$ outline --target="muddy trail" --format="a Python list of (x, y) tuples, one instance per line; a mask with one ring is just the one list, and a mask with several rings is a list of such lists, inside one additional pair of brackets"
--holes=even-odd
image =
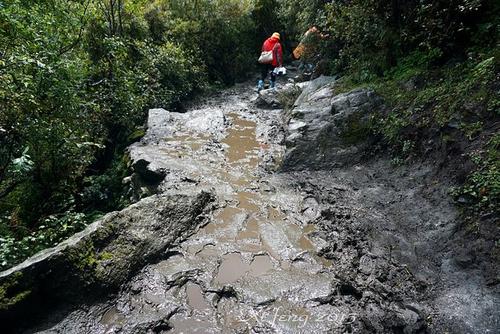
[[(147, 219), (141, 205), (155, 216), (176, 211), (169, 206), (159, 214), (156, 210), (164, 195), (188, 198), (210, 193), (210, 204), (194, 213), (196, 223), (180, 232), (168, 246), (162, 245), (147, 260), (129, 268), (115, 293), (102, 293), (97, 297), (65, 304), (41, 317), (36, 325), (25, 323), (21, 332), (62, 333), (434, 333), (492, 333), (498, 331), (498, 292), (478, 270), (465, 269), (453, 261), (446, 243), (455, 230), (457, 215), (442, 186), (429, 181), (434, 167), (423, 164), (395, 171), (386, 157), (357, 162), (346, 155), (350, 148), (329, 147), (330, 152), (337, 152), (336, 161), (346, 161), (343, 165), (330, 164), (330, 168), (310, 168), (310, 163), (319, 166), (328, 159), (317, 142), (305, 144), (315, 121), (308, 123), (308, 115), (294, 116), (280, 108), (275, 92), (265, 92), (259, 99), (249, 84), (241, 84), (211, 97), (193, 103), (184, 114), (155, 109), (149, 111), (147, 135), (128, 150), (136, 172), (129, 180), (137, 197), (151, 196), (135, 205), (134, 219)], [(296, 109), (305, 108), (309, 102), (319, 109), (327, 98), (329, 111), (332, 102), (330, 81), (310, 84), (296, 104)], [(353, 108), (359, 99), (371, 99), (370, 92), (349, 96), (348, 108)], [(318, 111), (313, 117), (320, 120), (321, 133), (336, 133), (334, 128), (324, 128), (325, 120)], [(277, 90), (303, 89), (307, 84), (297, 86), (290, 84)], [(112, 266), (112, 261), (101, 255), (104, 268)], [(159, 226), (151, 234), (160, 238)], [(364, 100), (358, 105), (372, 107)]]

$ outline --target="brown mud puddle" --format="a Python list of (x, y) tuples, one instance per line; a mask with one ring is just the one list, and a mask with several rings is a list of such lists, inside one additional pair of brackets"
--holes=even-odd
[[(284, 225), (283, 231), (300, 251), (315, 254), (316, 248), (307, 235), (315, 230), (313, 225), (308, 225), (303, 228), (287, 221), (287, 215), (263, 192), (257, 186), (259, 178), (256, 171), (261, 161), (259, 151), (268, 149), (268, 145), (262, 144), (256, 137), (256, 122), (246, 119), (235, 113), (228, 113), (226, 116), (231, 124), (223, 141), (225, 162), (212, 172), (221, 182), (229, 185), (233, 191), (225, 196), (226, 206), (217, 211), (211, 223), (201, 229), (200, 234), (214, 238), (214, 244), (229, 243), (238, 245), (237, 250), (227, 254), (220, 254), (221, 260), (214, 282), (221, 284), (233, 282), (245, 275), (260, 275), (271, 269), (278, 264), (283, 268), (289, 268), (288, 259), (283, 259), (270, 240), (272, 236), (262, 236), (263, 231), (269, 231), (268, 224), (279, 224)], [(176, 145), (168, 152), (178, 156), (189, 154), (196, 159), (196, 151), (202, 149), (211, 139), (207, 136), (194, 136), (183, 134), (172, 138), (168, 141)], [(244, 260), (240, 252), (252, 253), (253, 260)], [(329, 263), (324, 259), (317, 259), (323, 264)]]
[[(310, 253), (309, 261), (315, 261), (315, 266), (321, 268), (329, 266), (329, 261), (316, 255), (317, 248), (309, 235), (315, 231), (315, 225), (300, 226), (289, 219), (287, 209), (283, 209), (282, 202), (276, 202), (271, 191), (261, 188), (262, 175), (258, 173), (264, 156), (270, 153), (270, 145), (261, 143), (257, 137), (257, 123), (236, 113), (228, 113), (225, 120), (230, 123), (225, 136), (221, 141), (223, 152), (218, 162), (206, 168), (206, 162), (201, 154), (207, 151), (212, 139), (207, 136), (193, 135), (183, 133), (167, 140), (167, 148), (162, 151), (175, 159), (187, 160), (203, 166), (198, 170), (209, 170), (212, 182), (224, 191), (216, 193), (222, 205), (213, 215), (210, 223), (199, 230), (184, 249), (187, 256), (211, 263), (215, 262), (215, 270), (211, 272), (210, 286), (221, 287), (244, 281), (251, 281), (274, 271), (301, 270), (294, 267), (295, 258)], [(176, 332), (197, 333), (202, 331), (203, 326), (210, 327), (209, 323), (212, 319), (195, 313), (212, 307), (201, 286), (190, 281), (185, 288), (187, 303), (194, 313), (174, 316), (171, 320)], [(234, 323), (226, 313), (222, 321)], [(205, 175), (198, 173), (197, 177), (203, 178)]]

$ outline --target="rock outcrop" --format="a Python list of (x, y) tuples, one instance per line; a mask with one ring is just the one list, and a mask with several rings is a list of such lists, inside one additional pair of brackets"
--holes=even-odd
[(301, 92), (303, 88), (307, 86), (309, 82), (302, 82), (300, 83), (288, 83), (278, 87), (274, 89), (267, 89), (260, 91), (254, 103), (255, 107), (268, 110), (273, 109), (283, 109), (283, 100), (287, 98), (288, 95), (294, 95)]
[(380, 111), (383, 107), (382, 99), (369, 89), (359, 89), (343, 94), (335, 95), (333, 90), (336, 78), (323, 76), (310, 82), (296, 101), (289, 115), (286, 142), (287, 152), (284, 159), (283, 169), (288, 170), (294, 170), (306, 168), (315, 169), (340, 166), (358, 161), (362, 155), (363, 150), (367, 147), (368, 128), (371, 120), (371, 116)]
[[(163, 109), (149, 109), (147, 124), (147, 132), (140, 142), (135, 143), (128, 148), (131, 168), (134, 172), (129, 181), (133, 190), (133, 197), (136, 199), (164, 192), (179, 194), (193, 195), (201, 190), (196, 182), (185, 182), (190, 170), (198, 170), (200, 175), (209, 175), (211, 168), (201, 170), (195, 161), (179, 163), (178, 159), (182, 152), (197, 149), (204, 138), (211, 137), (216, 143), (222, 139), (227, 121), (222, 111), (215, 108), (209, 108), (186, 113), (171, 112)], [(171, 184), (175, 189), (167, 188)], [(204, 190), (211, 190), (207, 186)], [(177, 186), (181, 184), (185, 186)]]
[(280, 109), (281, 107), (281, 103), (279, 100), (277, 92), (275, 89), (267, 89), (259, 92), (259, 94), (255, 102), (255, 106), (262, 109)]
[(149, 197), (119, 212), (114, 212), (88, 226), (85, 230), (75, 235), (53, 248), (45, 250), (15, 267), (0, 273), (0, 322), (13, 326), (27, 314), (47, 310), (51, 305), (69, 302), (78, 302), (82, 299), (88, 302), (90, 298), (111, 292), (116, 289), (147, 263), (164, 254), (178, 242), (186, 237), (205, 221), (205, 216), (213, 201), (213, 196), (205, 191), (195, 196), (155, 196)]

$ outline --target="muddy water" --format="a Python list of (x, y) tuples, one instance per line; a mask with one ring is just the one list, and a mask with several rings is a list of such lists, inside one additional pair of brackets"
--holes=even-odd
[(231, 113), (227, 115), (232, 123), (232, 125), (228, 132), (227, 136), (223, 141), (227, 146), (225, 153), (226, 158), (229, 164), (235, 164), (244, 165), (248, 169), (257, 167), (258, 162), (258, 158), (257, 156), (260, 145), (256, 139), (256, 122), (251, 121), (240, 118), (237, 114)]
[(283, 138), (279, 137), (280, 112), (256, 110), (252, 105), (248, 86), (215, 99), (211, 105), (191, 110), (184, 114), (166, 113), (149, 141), (139, 147), (138, 157), (149, 161), (152, 169), (164, 171), (165, 178), (159, 186), (159, 192), (197, 194), (201, 189), (215, 193), (217, 202), (208, 224), (199, 227), (195, 233), (178, 245), (174, 252), (147, 266), (124, 286), (116, 298), (104, 304), (92, 306), (85, 314), (75, 313), (56, 326), (63, 332), (78, 323), (93, 333), (140, 333), (144, 332), (167, 333), (201, 333), (270, 332), (283, 333), (326, 332), (334, 325), (321, 319), (335, 311), (327, 301), (335, 293), (329, 269), (333, 264), (317, 255), (322, 242), (315, 234), (314, 220), (318, 213), (318, 203), (310, 196), (290, 187), (277, 176), (272, 173), (283, 152)]
[[(278, 263), (283, 263), (283, 259), (265, 240), (272, 236), (262, 237), (263, 226), (272, 222), (286, 226), (297, 234), (296, 246), (305, 252), (314, 252), (316, 248), (306, 234), (312, 232), (311, 225), (302, 228), (297, 225), (286, 223), (286, 214), (277, 207), (272, 206), (270, 200), (258, 189), (248, 190), (248, 186), (259, 180), (255, 170), (261, 162), (259, 155), (260, 150), (265, 150), (266, 146), (256, 138), (256, 122), (245, 119), (235, 113), (228, 113), (227, 116), (231, 124), (223, 141), (226, 146), (224, 152), (226, 164), (216, 174), (231, 185), (234, 192), (225, 198), (229, 205), (221, 209), (214, 216), (214, 221), (205, 227), (202, 232), (212, 237), (218, 242), (231, 242), (239, 246), (239, 250), (243, 252), (250, 252), (254, 260), (249, 264), (244, 262), (240, 253), (236, 252), (223, 256), (215, 281), (222, 284), (232, 282), (247, 274), (254, 275), (262, 274), (274, 268), (270, 257)], [(242, 220), (239, 231), (235, 236), (232, 230), (238, 219)], [(231, 170), (237, 169), (236, 177), (232, 177)], [(191, 141), (191, 137), (183, 137)], [(263, 253), (267, 255), (255, 255)]]
[[(210, 159), (210, 167), (192, 170), (189, 177), (200, 180), (200, 186), (207, 185), (214, 186), (221, 201), (210, 223), (202, 228), (181, 246), (184, 259), (202, 260), (200, 276), (185, 285), (188, 312), (175, 314), (172, 318), (173, 332), (198, 333), (204, 325), (206, 332), (212, 332), (214, 315), (218, 319), (216, 328), (229, 332), (241, 328), (256, 326), (265, 319), (265, 315), (254, 317), (256, 323), (250, 324), (246, 318), (250, 311), (244, 299), (250, 299), (250, 305), (258, 306), (260, 302), (251, 299), (267, 298), (279, 300), (276, 309), (289, 314), (283, 324), (273, 326), (287, 332), (297, 332), (297, 324), (290, 320), (303, 318), (312, 311), (304, 307), (308, 296), (287, 296), (287, 290), (294, 289), (308, 282), (331, 265), (329, 261), (316, 255), (318, 247), (310, 236), (314, 233), (315, 225), (304, 223), (308, 218), (300, 215), (301, 204), (307, 201), (298, 193), (280, 193), (265, 186), (269, 184), (268, 175), (262, 168), (264, 157), (279, 156), (279, 148), (263, 139), (258, 118), (246, 112), (238, 112), (229, 107), (224, 112), (226, 127), (225, 132), (220, 141), (223, 153), (219, 158), (204, 155), (213, 148), (214, 136), (186, 131), (181, 131), (164, 140), (162, 153), (180, 161), (189, 161), (189, 165), (205, 166)], [(229, 299), (223, 299), (215, 304), (211, 291), (229, 288), (241, 291)], [(224, 308), (236, 301), (238, 305), (230, 314)], [(199, 171), (209, 170), (209, 177)], [(206, 310), (202, 315), (195, 311)], [(256, 280), (263, 280), (254, 286)], [(250, 297), (241, 297), (247, 293)], [(321, 284), (325, 283), (322, 276)], [(321, 293), (329, 294), (328, 290)]]

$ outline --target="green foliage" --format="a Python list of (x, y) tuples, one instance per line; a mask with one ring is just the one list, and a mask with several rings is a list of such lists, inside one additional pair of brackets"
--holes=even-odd
[(32, 169), (34, 164), (30, 156), (26, 153), (28, 153), (29, 148), (26, 148), (23, 152), (21, 157), (17, 158), (12, 161), (12, 172), (13, 174), (22, 175), (22, 174), (30, 172)]
[(384, 97), (387, 107), (386, 111), (372, 123), (370, 131), (391, 148), (395, 156), (393, 161), (396, 166), (405, 162), (409, 157), (428, 154), (437, 147), (451, 151), (459, 155), (464, 154), (468, 146), (474, 146), (477, 151), (473, 156), (476, 168), (467, 178), (464, 186), (456, 190), (455, 194), (467, 203), (478, 215), (490, 212), (498, 205), (498, 159), (496, 137), (486, 146), (486, 140), (497, 127), (500, 110), (499, 82), (500, 76), (500, 50), (497, 43), (500, 33), (500, 2), (491, 0), (413, 1), (352, 0), (344, 1), (291, 0), (281, 2), (280, 17), (298, 41), (305, 30), (314, 25), (330, 36), (318, 53), (329, 65), (330, 73), (342, 76), (335, 86), (336, 93), (342, 93), (361, 86), (371, 88)]
[(254, 67), (257, 50), (256, 45), (261, 40), (256, 40), (256, 29), (252, 17), (252, 1), (220, 0), (213, 1), (204, 0), (195, 2), (175, 1), (158, 1), (146, 12), (146, 17), (156, 43), (161, 43), (168, 40), (180, 45), (183, 50), (189, 50), (198, 64), (203, 64), (210, 81), (228, 84), (234, 83), (237, 78), (245, 78)]
[(500, 213), (500, 134), (496, 133), (489, 141), (485, 149), (472, 153), (472, 159), (475, 164), (476, 168), (468, 177), (464, 185), (458, 188), (453, 189), (452, 193), (459, 202), (468, 204), (467, 209), (479, 214)]
[[(5, 269), (12, 265), (20, 262), (39, 251), (49, 247), (53, 247), (65, 239), (84, 228), (89, 222), (88, 217), (82, 213), (67, 212), (63, 214), (49, 216), (43, 220), (38, 228), (27, 235), (20, 239), (10, 235), (3, 235), (0, 239), (0, 270)], [(12, 217), (3, 217), (8, 219)]]
[[(426, 54), (422, 52), (413, 52), (408, 56), (400, 59), (397, 65), (385, 72), (384, 77), (360, 79), (359, 72), (344, 76), (336, 88), (336, 92), (344, 92), (360, 86), (369, 86), (382, 95), (391, 108), (385, 116), (377, 119), (372, 129), (383, 136), (384, 140), (405, 156), (411, 154), (414, 148), (423, 145), (423, 139), (417, 137), (430, 129), (438, 130), (450, 126), (459, 128), (465, 136), (471, 140), (490, 122), (499, 115), (500, 107), (497, 87), (500, 68), (497, 58), (498, 49), (493, 49), (487, 53), (483, 53), (480, 59), (471, 59), (467, 61), (436, 68), (431, 65), (437, 55), (432, 50)], [(412, 149), (405, 148), (404, 143), (408, 141), (419, 142), (419, 145), (411, 145)]]
[(0, 287), (0, 311), (7, 310), (12, 306), (24, 300), (31, 294), (31, 290), (27, 289), (28, 290), (16, 291), (18, 288), (17, 283), (22, 277), (22, 272), (17, 272), (6, 279)]
[[(277, 0), (256, 0), (255, 3), (254, 8), (252, 11), (252, 17), (257, 35), (260, 38), (256, 41), (260, 44), (261, 41), (268, 37), (275, 32), (283, 31), (283, 27), (282, 20), (278, 19), (279, 15), (280, 5), (281, 1)], [(294, 25), (287, 25), (287, 30), (294, 29)], [(257, 51), (261, 45), (256, 44)]]
[[(81, 21), (81, 13), (85, 11), (84, 5), (76, 1), (65, 2), (57, 1), (50, 3), (42, 1), (29, 4), (23, 1), (7, 1), (0, 8), (2, 27), (0, 34), (1, 55), (0, 62), (0, 127), (5, 130), (0, 139), (2, 143), (2, 166), (0, 170), (0, 211), (14, 212), (17, 220), (30, 223), (44, 212), (61, 209), (60, 195), (73, 191), (75, 182), (91, 161), (100, 143), (104, 130), (92, 115), (91, 105), (85, 105), (85, 93), (82, 87), (87, 76), (85, 55), (79, 50), (68, 50)], [(22, 176), (14, 172), (21, 165), (28, 167), (22, 169)]]
[(278, 16), (290, 35), (298, 38), (313, 25), (316, 25), (324, 30), (326, 27), (326, 10), (325, 5), (327, 2), (323, 0), (276, 0), (279, 4)]
[(453, 56), (465, 57), (466, 48), (475, 43), (483, 47), (496, 45), (494, 36), (498, 36), (500, 6), (496, 0), (464, 0), (410, 1), (396, 0), (392, 1), (374, 0), (330, 1), (312, 0), (280, 1), (280, 17), (289, 33), (297, 39), (310, 27), (314, 25), (331, 36), (321, 52), (326, 59), (330, 61), (330, 69), (337, 73), (346, 72), (359, 75), (364, 80), (382, 76), (386, 70), (390, 69), (402, 58), (415, 51), (420, 51), (433, 57), (435, 62), (441, 62)]
[(97, 214), (121, 208), (129, 202), (121, 181), (129, 173), (120, 157), (138, 127), (144, 123), (147, 110), (153, 106), (176, 110), (188, 98), (214, 84), (232, 82), (252, 71), (257, 54), (254, 24), (252, 20), (253, 1), (203, 1), (89, 0), (60, 0), (40, 1), (0, 0), (0, 206), (1, 268), (12, 265), (43, 248), (51, 246), (80, 229)]
[[(188, 98), (210, 87), (243, 79), (252, 73), (262, 39), (275, 30), (297, 39), (313, 24), (331, 36), (322, 42), (318, 52), (330, 71), (344, 76), (337, 88), (338, 92), (358, 86), (370, 86), (383, 95), (391, 107), (390, 112), (374, 121), (370, 128), (405, 157), (423, 146), (426, 131), (453, 128), (472, 141), (489, 125), (497, 120), (500, 104), (498, 81), (500, 56), (498, 46), (500, 5), (494, 0), (412, 1), (354, 0), (348, 1), (300, 0), (202, 0), (197, 1), (165, 0), (42, 0), (38, 1), (0, 0), (0, 238), (0, 266), (4, 268), (16, 263), (44, 247), (49, 247), (81, 228), (97, 214), (121, 208), (128, 202), (121, 180), (128, 172), (121, 158), (123, 151), (144, 121), (148, 108), (159, 107), (175, 110)], [(475, 199), (482, 209), (489, 209), (497, 196), (498, 157), (491, 157), (482, 151), (477, 171), (470, 176), (462, 193), (481, 195)], [(352, 141), (368, 131), (354, 122)], [(442, 142), (453, 142), (453, 135), (442, 132)], [(293, 95), (281, 98), (291, 101)]]
[(127, 186), (123, 184), (122, 180), (128, 175), (129, 171), (125, 159), (114, 158), (111, 165), (105, 172), (101, 174), (84, 177), (83, 181), (82, 190), (77, 194), (78, 202), (77, 207), (90, 214), (94, 215), (124, 208), (129, 202), (127, 190)]

